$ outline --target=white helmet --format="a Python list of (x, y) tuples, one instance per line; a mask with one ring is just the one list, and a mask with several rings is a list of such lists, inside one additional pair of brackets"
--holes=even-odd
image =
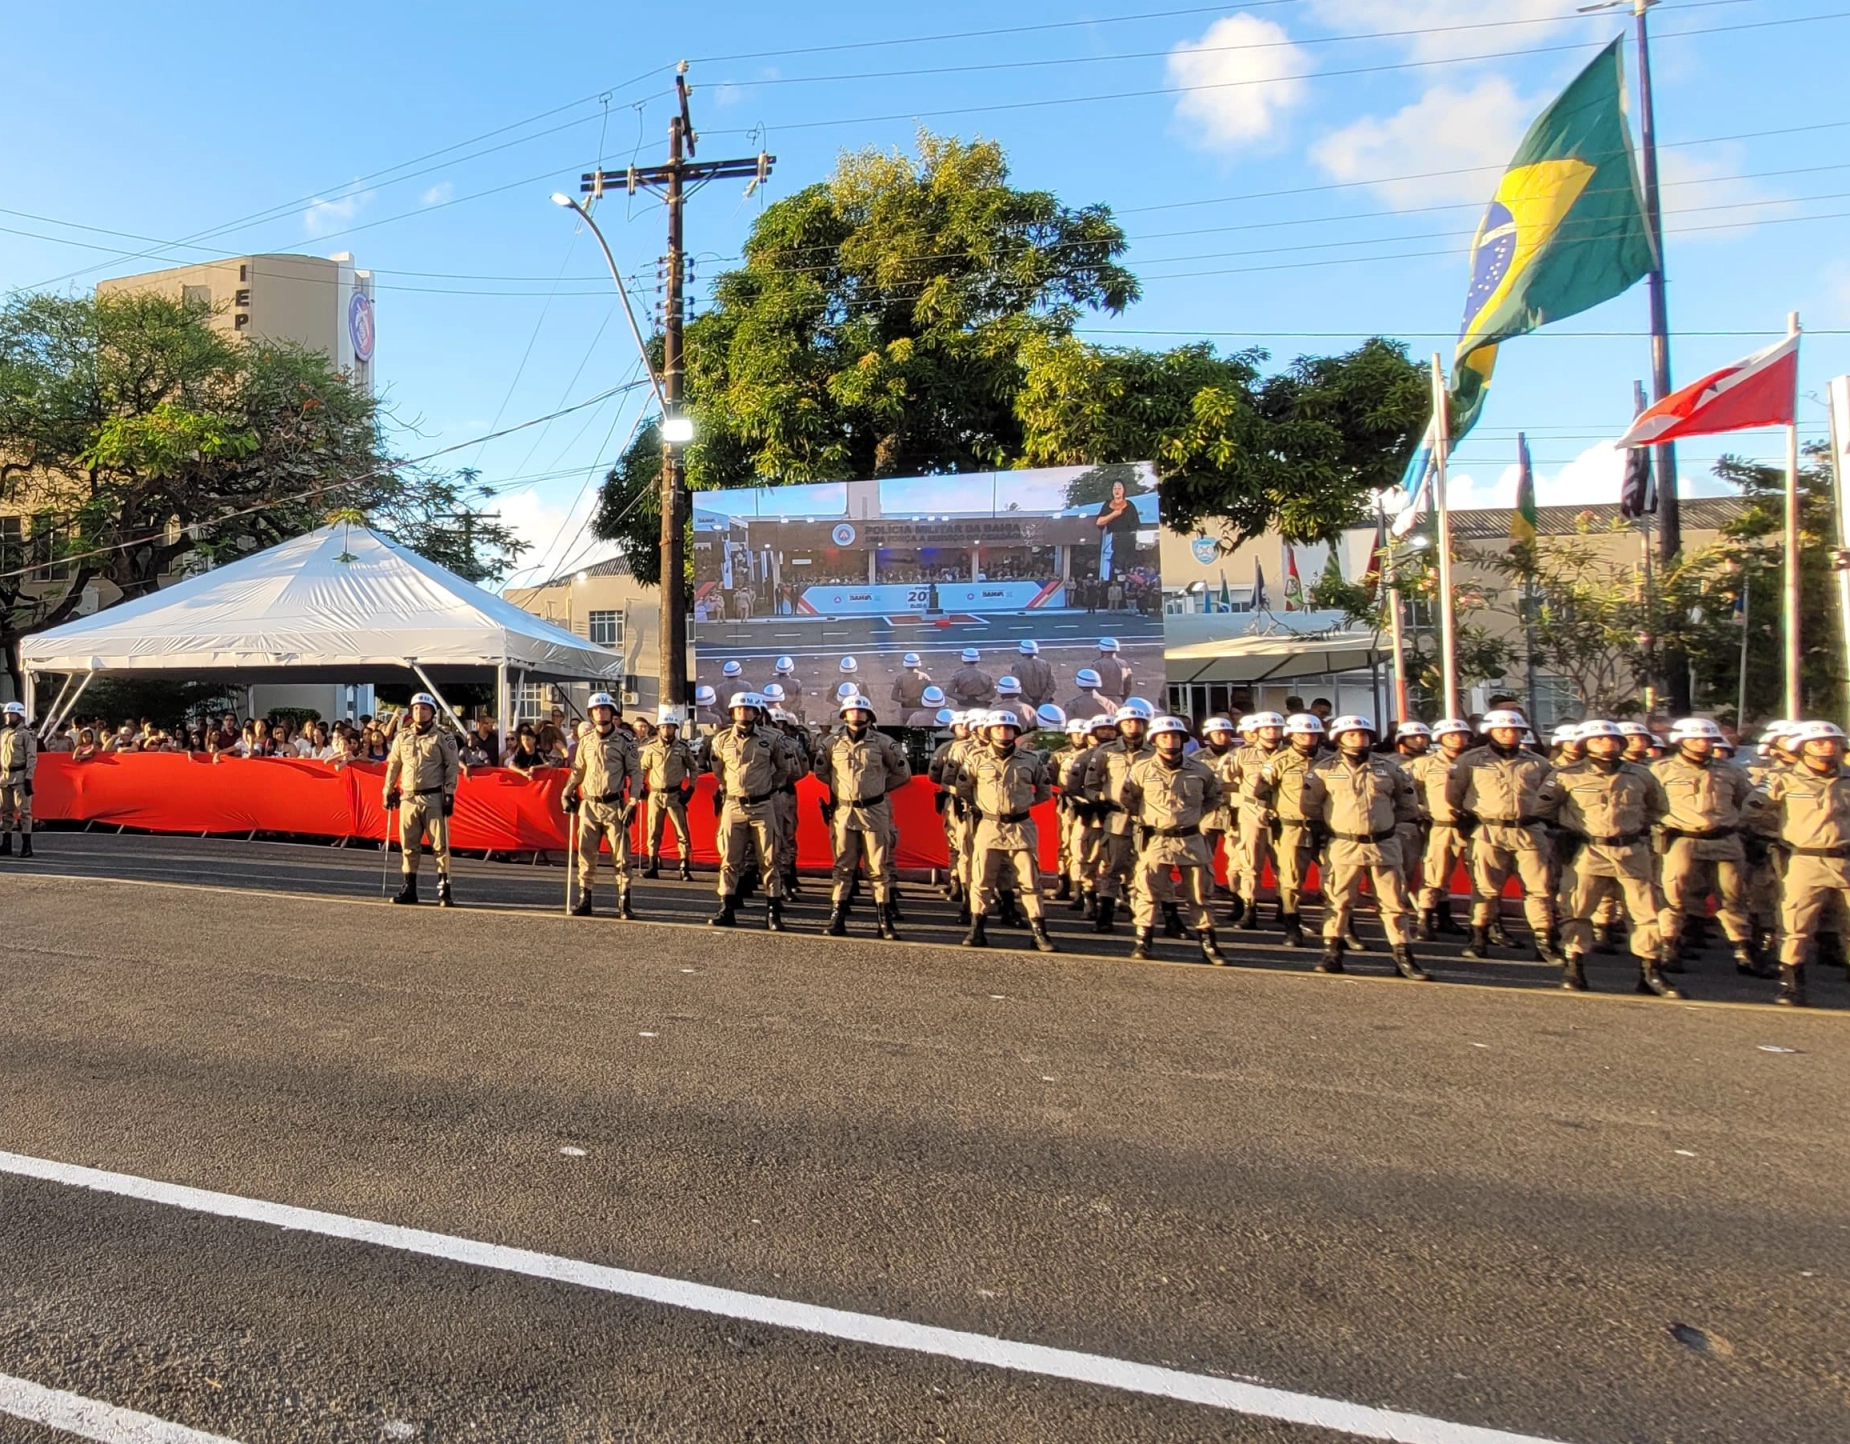
[(1446, 718), (1434, 724), (1433, 731), (1434, 738), (1439, 738), (1449, 734), (1460, 733), (1468, 735), (1472, 733), (1471, 725), (1467, 720), (1458, 718)]
[(1589, 719), (1580, 724), (1577, 737), (1582, 741), (1589, 741), (1596, 738), (1621, 739), (1625, 736), (1624, 724), (1604, 719)]
[(1818, 720), (1800, 722), (1792, 726), (1786, 736), (1795, 747), (1814, 740), (1834, 739), (1841, 741), (1846, 739), (1846, 734), (1837, 724), (1827, 721)]
[(742, 666), (737, 660), (729, 660), (722, 665), (722, 676), (727, 679), (736, 679), (742, 677)]
[(941, 687), (930, 685), (923, 689), (921, 696), (922, 703), (928, 707), (941, 706), (946, 700), (946, 695)]
[(872, 717), (875, 710), (871, 701), (864, 696), (856, 694), (848, 696), (842, 700), (838, 709), (840, 715), (846, 716), (847, 712), (859, 710), (866, 711)]
[(768, 703), (775, 704), (785, 700), (785, 692), (780, 684), (773, 682), (765, 685), (762, 689), (762, 694)]
[(1151, 723), (1148, 734), (1153, 738), (1160, 735), (1171, 734), (1188, 735), (1188, 727), (1180, 717), (1172, 715), (1163, 715), (1155, 718)]
[(1134, 719), (1148, 722), (1154, 714), (1154, 710), (1146, 700), (1132, 697), (1128, 699), (1117, 709), (1114, 720), (1121, 722), (1127, 719)]
[(1052, 703), (1040, 704), (1036, 711), (1037, 720), (1042, 728), (1049, 730), (1059, 730), (1064, 728), (1067, 722), (1066, 715), (1063, 709)]
[(420, 692), (412, 697), (410, 706), (414, 708), (421, 705), (430, 707), (434, 711), (438, 709), (438, 704), (435, 697), (431, 694), (426, 692)]
[(1102, 686), (1102, 676), (1093, 668), (1082, 668), (1077, 671), (1075, 679), (1077, 686), (1082, 689), (1097, 689)]
[(1025, 656), (1037, 656), (1040, 650), (1037, 642), (1031, 639), (1023, 639), (1018, 646), (1018, 653)]
[(1631, 720), (1625, 720), (1617, 723), (1620, 734), (1628, 738), (1644, 737), (1649, 739), (1653, 735), (1644, 724)]
[(1322, 735), (1325, 730), (1321, 719), (1312, 713), (1294, 713), (1284, 721), (1284, 731), (1291, 735)]
[(985, 720), (982, 725), (990, 730), (999, 727), (1012, 727), (1018, 731), (1022, 730), (1022, 723), (1019, 715), (1010, 710), (994, 709), (984, 713)]
[(916, 668), (922, 665), (920, 655), (915, 652), (906, 652), (902, 659), (902, 665), (907, 668)]
[(594, 711), (600, 707), (608, 707), (614, 711), (618, 710), (618, 705), (614, 697), (607, 692), (598, 692), (591, 696), (587, 705), (587, 711)]
[(839, 701), (858, 694), (858, 686), (854, 682), (844, 681), (838, 687), (835, 695)]
[(1232, 733), (1236, 730), (1233, 721), (1225, 715), (1218, 715), (1208, 718), (1202, 725), (1202, 731), (1204, 735), (1218, 731)]
[(794, 723), (796, 719), (793, 714), (780, 707), (773, 705), (768, 705), (765, 713), (771, 722), (778, 724)]
[(1486, 732), (1502, 728), (1510, 728), (1522, 731), (1527, 730), (1528, 724), (1522, 713), (1513, 709), (1495, 709), (1484, 714), (1480, 723), (1480, 730)]
[(1413, 737), (1422, 737), (1430, 739), (1433, 735), (1431, 728), (1422, 721), (1414, 720), (1408, 720), (1399, 724), (1396, 731), (1396, 742)]
[(746, 691), (741, 691), (731, 694), (728, 705), (728, 711), (744, 708), (762, 711), (764, 707), (763, 697), (756, 692)]
[(717, 704), (717, 694), (715, 689), (710, 685), (703, 684), (696, 687), (695, 698), (696, 706), (703, 706), (710, 707)]
[(682, 709), (672, 705), (664, 704), (657, 707), (656, 719), (658, 726), (681, 725), (682, 721)]
[(786, 655), (777, 657), (774, 666), (774, 670), (777, 675), (789, 675), (793, 673), (795, 664), (792, 657)]
[(1580, 725), (1576, 723), (1563, 723), (1557, 725), (1550, 735), (1550, 745), (1562, 745), (1580, 740), (1581, 736)]
[(1693, 738), (1707, 740), (1711, 742), (1725, 742), (1726, 738), (1721, 729), (1712, 719), (1691, 717), (1677, 720), (1670, 729), (1669, 740), (1674, 743)]
[(1286, 725), (1285, 717), (1275, 712), (1267, 711), (1253, 713), (1243, 720), (1241, 728), (1255, 730), (1270, 727), (1283, 729)]
[(936, 714), (935, 719), (936, 726), (942, 727), (954, 725), (958, 721), (959, 714), (948, 708), (940, 708)]
[(1095, 732), (1108, 728), (1116, 729), (1117, 725), (1117, 718), (1111, 713), (1102, 713), (1092, 717), (1088, 722), (1088, 730)]
[(1065, 725), (1065, 730), (1070, 737), (1075, 740), (1089, 731), (1090, 724), (1089, 719), (1081, 717), (1073, 717), (1068, 719)]
[(858, 664), (854, 656), (843, 656), (839, 661), (838, 669), (841, 674), (850, 676), (858, 673)]
[(1018, 696), (1021, 691), (1021, 685), (1018, 679), (1011, 675), (1004, 675), (997, 680), (996, 690), (999, 696)]
[(1761, 735), (1763, 740), (1769, 739), (1789, 733), (1797, 724), (1787, 719), (1778, 719), (1765, 724)]
[(1100, 637), (1097, 646), (1101, 653), (1111, 654), (1120, 651), (1120, 644), (1116, 637)]
[(17, 716), (24, 718), (27, 714), (23, 704), (16, 701), (5, 703), (4, 709), (0, 709), (4, 715)]
[(980, 660), (980, 651), (974, 647), (965, 647), (960, 654), (961, 661), (968, 664), (974, 664)]
[(1376, 736), (1376, 728), (1371, 718), (1357, 714), (1348, 714), (1334, 719), (1328, 727), (1328, 732), (1334, 737), (1350, 731), (1363, 731)]

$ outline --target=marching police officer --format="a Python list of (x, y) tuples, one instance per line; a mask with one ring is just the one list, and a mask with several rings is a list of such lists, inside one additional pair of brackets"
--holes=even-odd
[(1115, 705), (1100, 693), (1102, 682), (1100, 674), (1094, 668), (1080, 668), (1075, 677), (1075, 684), (1079, 690), (1077, 695), (1063, 704), (1063, 709), (1069, 717), (1088, 719), (1104, 716), (1111, 716), (1115, 711)]
[[(896, 704), (899, 716), (904, 717), (920, 710), (924, 703), (924, 692), (933, 683), (930, 675), (924, 671), (921, 656), (915, 652), (906, 652), (902, 660), (903, 671), (894, 679), (891, 690), (891, 700)], [(938, 705), (944, 704), (941, 694)]]
[(1102, 817), (1096, 885), (1099, 900), (1095, 931), (1111, 933), (1118, 905), (1130, 877), (1133, 860), (1130, 818), (1116, 801), (1124, 775), (1132, 762), (1151, 753), (1146, 734), (1152, 711), (1143, 699), (1128, 699), (1113, 716), (1119, 737), (1096, 748), (1089, 763), (1085, 785), (1086, 799)]
[(735, 928), (749, 854), (755, 853), (757, 869), (767, 893), (767, 930), (784, 931), (782, 908), (784, 873), (782, 838), (774, 800), (796, 777), (791, 754), (781, 738), (760, 723), (766, 709), (761, 694), (740, 691), (729, 698), (732, 726), (714, 735), (710, 743), (708, 765), (715, 776), (720, 807), (718, 837), (721, 860), (718, 883), (721, 911), (708, 920), (709, 926)]
[(893, 738), (872, 729), (875, 713), (870, 699), (861, 696), (848, 699), (839, 711), (845, 725), (821, 745), (812, 768), (829, 792), (822, 811), (830, 824), (834, 858), (832, 908), (825, 930), (832, 936), (844, 936), (851, 888), (863, 855), (866, 859), (875, 905), (878, 936), (898, 941), (890, 889), (895, 831), (888, 794), (908, 781), (912, 775), (903, 749)]
[(976, 647), (965, 647), (960, 654), (962, 664), (945, 686), (947, 697), (961, 709), (987, 709), (996, 693), (994, 678), (978, 666), (982, 655)]
[(1501, 889), (1513, 871), (1519, 877), (1536, 954), (1553, 963), (1563, 962), (1556, 943), (1547, 840), (1543, 831), (1542, 791), (1554, 770), (1546, 759), (1522, 747), (1526, 724), (1520, 712), (1504, 709), (1489, 711), (1482, 720), (1486, 743), (1462, 752), (1445, 787), (1448, 803), (1471, 836), (1473, 887), (1472, 937), (1463, 955), (1475, 959), (1488, 958), (1491, 921), (1500, 906)]
[(1019, 719), (1004, 711), (980, 713), (980, 743), (969, 748), (959, 771), (958, 790), (977, 818), (972, 846), (975, 896), (970, 929), (962, 942), (965, 947), (987, 947), (986, 920), (996, 904), (1004, 876), (1012, 876), (1029, 923), (1035, 947), (1046, 954), (1059, 951), (1047, 932), (1040, 891), (1037, 832), (1030, 809), (1052, 797), (1052, 784), (1046, 762), (1039, 753), (1018, 748)]
[(1583, 723), (1579, 732), (1587, 757), (1556, 771), (1543, 790), (1539, 809), (1556, 820), (1562, 836), (1560, 890), (1561, 941), (1564, 952), (1562, 986), (1573, 991), (1586, 991), (1583, 960), (1593, 941), (1595, 913), (1603, 896), (1620, 891), (1632, 920), (1631, 946), (1640, 968), (1638, 991), (1676, 999), (1682, 995), (1662, 976), (1657, 918), (1661, 909), (1653, 878), (1652, 830), (1668, 810), (1663, 788), (1648, 767), (1623, 760), (1627, 742), (1618, 724), (1596, 718)]
[(1041, 658), (1038, 643), (1031, 639), (1022, 639), (1018, 645), (1018, 659), (1013, 672), (1020, 684), (1022, 698), (1030, 706), (1036, 708), (1054, 701), (1057, 682), (1051, 666)]
[(1376, 729), (1368, 717), (1349, 715), (1336, 718), (1327, 729), (1336, 749), (1309, 768), (1303, 786), (1303, 810), (1329, 837), (1325, 880), (1324, 952), (1315, 967), (1318, 972), (1342, 972), (1346, 934), (1365, 873), (1371, 882), (1398, 973), (1417, 982), (1430, 980), (1412, 952), (1412, 910), (1403, 881), (1400, 827), (1418, 818), (1418, 806), (1410, 779), (1395, 759), (1371, 754)]
[(652, 880), (659, 876), (661, 846), (666, 826), (672, 822), (677, 844), (681, 881), (692, 881), (691, 846), (686, 807), (693, 793), (700, 766), (694, 747), (679, 736), (679, 708), (664, 704), (657, 709), (657, 734), (640, 748), (638, 761), (641, 783), (647, 802), (648, 863), (644, 876)]
[(1668, 811), (1662, 822), (1660, 872), (1665, 908), (1659, 923), (1663, 946), (1673, 952), (1681, 947), (1687, 919), (1700, 917), (1710, 894), (1717, 896), (1720, 925), (1732, 948), (1738, 972), (1758, 976), (1760, 966), (1754, 955), (1752, 924), (1747, 911), (1746, 853), (1742, 836), (1743, 810), (1753, 789), (1745, 771), (1715, 754), (1725, 739), (1719, 727), (1709, 718), (1685, 718), (1674, 723), (1669, 738), (1678, 750), (1651, 765), (1665, 793)]
[[(1188, 912), (1187, 922), (1197, 930), (1202, 955), (1208, 963), (1224, 966), (1228, 962), (1218, 947), (1209, 906), (1212, 895), (1212, 855), (1200, 824), (1218, 803), (1223, 792), (1218, 777), (1205, 763), (1184, 753), (1188, 728), (1178, 716), (1154, 718), (1148, 731), (1153, 750), (1132, 760), (1119, 777), (1116, 801), (1136, 826), (1138, 843), (1131, 893), (1135, 941), (1131, 957), (1146, 961), (1153, 956), (1156, 909), (1160, 902), (1167, 917), (1177, 918), (1178, 904)], [(1172, 868), (1181, 881), (1171, 882)]]
[(1432, 728), (1437, 745), (1413, 760), (1408, 769), (1423, 816), (1428, 825), (1423, 853), (1419, 899), (1421, 939), (1431, 941), (1440, 933), (1457, 934), (1462, 930), (1453, 921), (1451, 909), (1451, 879), (1459, 863), (1467, 860), (1468, 844), (1457, 813), (1448, 797), (1448, 783), (1458, 760), (1468, 748), (1474, 735), (1468, 720), (1443, 719)]
[(615, 881), (618, 917), (634, 919), (631, 895), (629, 820), (633, 816), (635, 791), (641, 784), (642, 770), (633, 735), (617, 724), (617, 706), (611, 694), (601, 692), (591, 696), (587, 709), (592, 725), (580, 734), (561, 801), (566, 813), (574, 814), (577, 833), (579, 897), (570, 912), (575, 916), (590, 916), (600, 842), (608, 842)]
[(436, 727), (437, 701), (430, 693), (417, 693), (411, 703), (412, 726), (399, 728), (390, 747), (383, 785), (385, 809), (398, 808), (402, 857), (402, 887), (391, 901), (396, 904), (417, 904), (417, 877), (424, 836), (428, 834), (438, 873), (438, 906), (453, 907), (450, 874), (449, 826), (460, 776), (459, 747), (455, 733)]
[(1803, 1006), (1807, 1002), (1806, 965), (1813, 959), (1828, 906), (1850, 889), (1850, 775), (1844, 768), (1845, 733), (1833, 723), (1820, 721), (1793, 724), (1784, 735), (1788, 748), (1797, 750), (1797, 763), (1771, 771), (1749, 809), (1754, 827), (1783, 847), (1786, 858), (1780, 907), (1780, 1005)]
[(0, 858), (13, 856), (13, 831), (20, 833), (19, 857), (33, 857), (32, 818), (32, 799), (37, 760), (37, 738), (27, 722), (25, 707), (20, 702), (8, 702), (0, 712)]
[(1272, 855), (1272, 810), (1264, 797), (1265, 769), (1281, 749), (1286, 718), (1275, 712), (1259, 712), (1242, 718), (1242, 733), (1251, 740), (1237, 750), (1226, 775), (1229, 791), (1236, 803), (1239, 828), (1238, 879), (1232, 886), (1237, 900), (1243, 901), (1244, 913), (1240, 926), (1247, 931), (1259, 928), (1258, 903), (1265, 864)]

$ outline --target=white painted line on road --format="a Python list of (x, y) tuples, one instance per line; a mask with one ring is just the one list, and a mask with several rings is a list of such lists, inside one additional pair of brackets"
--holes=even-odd
[(0, 1173), (37, 1179), (221, 1217), (270, 1225), (520, 1275), (546, 1279), (671, 1307), (887, 1348), (1165, 1398), (1397, 1444), (1559, 1444), (1553, 1440), (1091, 1354), (814, 1305), (600, 1265), (462, 1238), (0, 1151)]
[(63, 1391), (48, 1388), (20, 1378), (0, 1374), (0, 1415), (11, 1416), (105, 1444), (238, 1444), (224, 1436), (211, 1434)]

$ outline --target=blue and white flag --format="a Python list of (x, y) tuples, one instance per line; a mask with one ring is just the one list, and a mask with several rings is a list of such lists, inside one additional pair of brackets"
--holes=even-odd
[(1418, 522), (1429, 504), (1431, 484), (1435, 471), (1434, 442), (1434, 423), (1430, 421), (1404, 472), (1398, 492), (1400, 499), (1399, 509), (1394, 513), (1391, 530), (1395, 537), (1405, 536)]

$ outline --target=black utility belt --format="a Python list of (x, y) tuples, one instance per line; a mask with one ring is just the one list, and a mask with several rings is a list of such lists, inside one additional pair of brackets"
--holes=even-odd
[(1785, 848), (1789, 853), (1801, 856), (1843, 859), (1850, 858), (1850, 844), (1831, 848), (1811, 848), (1789, 845)]
[(1475, 819), (1482, 825), (1528, 827), (1540, 824), (1546, 820), (1538, 816), (1504, 817), (1489, 817), (1480, 815)]
[(1153, 836), (1163, 838), (1180, 838), (1191, 837), (1200, 835), (1201, 829), (1199, 824), (1190, 824), (1184, 826), (1169, 828), (1154, 828), (1148, 829)]
[(1600, 846), (1615, 847), (1629, 846), (1645, 840), (1648, 836), (1648, 830), (1639, 830), (1624, 834), (1605, 836), (1577, 833), (1573, 835), (1580, 841)]
[(999, 814), (978, 814), (981, 818), (1001, 824), (1017, 824), (1031, 820), (1032, 816), (1031, 810), (1022, 811)]
[(596, 797), (591, 800), (600, 804), (609, 805), (617, 805), (623, 803), (624, 798), (622, 793), (608, 793)]
[(1383, 830), (1365, 834), (1355, 834), (1331, 830), (1331, 836), (1337, 839), (1353, 843), (1377, 844), (1397, 836), (1398, 827), (1390, 827)]
[(1686, 839), (1696, 841), (1708, 841), (1721, 840), (1738, 835), (1740, 830), (1736, 827), (1720, 827), (1697, 831), (1685, 830), (1667, 827), (1663, 829), (1666, 836), (1673, 839)]
[(887, 802), (888, 794), (884, 792), (873, 797), (864, 799), (845, 799), (838, 801), (835, 805), (840, 807), (855, 808), (871, 808)]
[(742, 805), (748, 806), (761, 804), (778, 795), (779, 789), (774, 789), (757, 794), (751, 795), (736, 799)]
[(448, 790), (440, 786), (434, 788), (418, 789), (410, 793), (410, 795), (419, 797), (426, 796), (439, 795), (444, 793)]

